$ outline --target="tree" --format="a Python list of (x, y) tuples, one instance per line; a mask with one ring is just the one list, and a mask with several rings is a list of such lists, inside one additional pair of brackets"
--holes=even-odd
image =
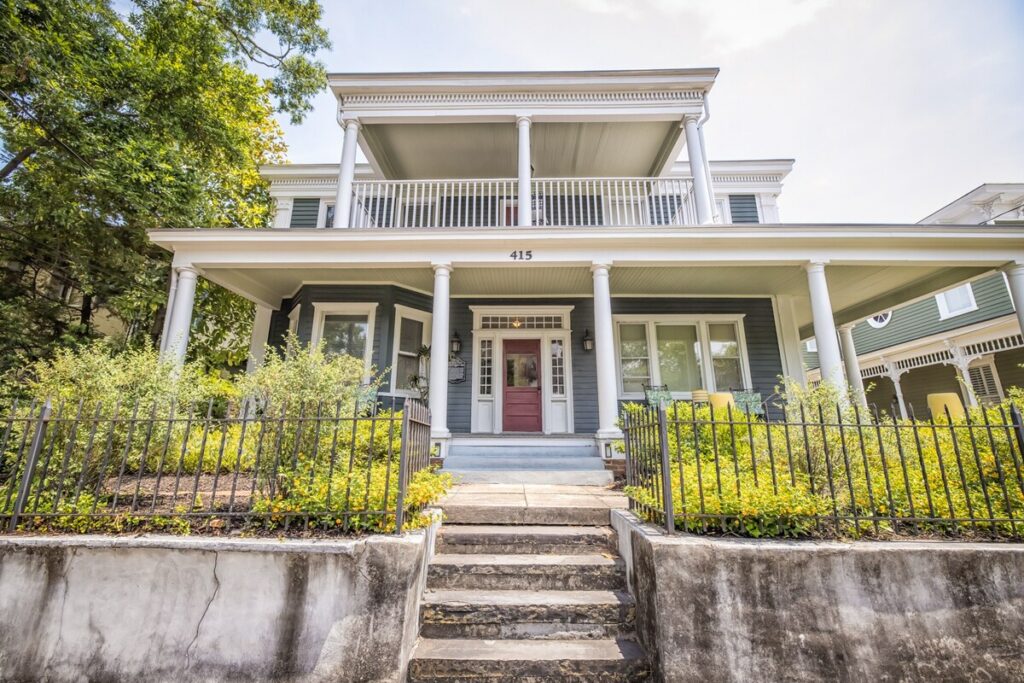
[[(269, 196), (258, 165), (283, 160), (284, 150), (275, 110), (300, 122), (326, 75), (315, 54), (329, 45), (317, 0), (45, 0), (14, 0), (0, 8), (0, 142), (6, 153), (0, 175), (0, 373), (98, 335), (97, 311), (108, 312), (126, 323), (128, 342), (160, 334), (170, 257), (150, 245), (145, 234), (149, 228), (263, 227), (269, 220)], [(198, 295), (192, 355), (212, 365), (235, 364), (245, 357), (252, 306), (233, 295), (204, 281)]]

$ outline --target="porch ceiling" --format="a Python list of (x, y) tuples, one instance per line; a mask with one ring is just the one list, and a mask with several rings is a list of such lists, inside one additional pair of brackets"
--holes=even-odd
[[(511, 178), (517, 175), (517, 134), (514, 122), (504, 120), (495, 122), (393, 123), (365, 124), (362, 129), (361, 142), (365, 155), (384, 177), (390, 179)], [(535, 122), (531, 131), (531, 158), (535, 177), (630, 177), (657, 174), (680, 140), (681, 131), (677, 121), (580, 121), (574, 122)]]
[[(619, 265), (611, 267), (611, 288), (613, 296), (752, 296), (789, 295), (796, 298), (795, 317), (803, 336), (812, 336), (806, 274), (801, 267), (790, 265), (765, 266), (720, 264), (714, 265), (660, 266)], [(831, 265), (826, 270), (837, 325), (857, 320), (931, 294), (990, 271), (987, 267)], [(429, 294), (433, 286), (433, 271), (426, 265), (386, 268), (262, 267), (203, 267), (204, 276), (249, 298), (273, 304), (293, 294), (302, 284), (391, 283)], [(455, 264), (451, 280), (452, 296), (501, 297), (592, 296), (592, 280), (588, 264), (542, 265), (490, 265), (484, 267)]]

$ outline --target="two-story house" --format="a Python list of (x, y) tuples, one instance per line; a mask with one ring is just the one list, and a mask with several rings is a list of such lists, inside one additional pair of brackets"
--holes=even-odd
[(510, 434), (571, 437), (605, 452), (619, 435), (619, 404), (644, 398), (644, 386), (663, 386), (682, 399), (697, 391), (753, 390), (768, 398), (783, 376), (804, 380), (800, 340), (816, 335), (825, 379), (845, 383), (836, 327), (1007, 267), (1011, 284), (1024, 295), (1024, 230), (1013, 226), (781, 224), (776, 200), (793, 163), (789, 160), (709, 161), (702, 130), (717, 69), (673, 69), (644, 71), (334, 74), (328, 80), (344, 135), (339, 164), (277, 166), (263, 169), (278, 207), (273, 228), (257, 230), (156, 230), (149, 236), (175, 254), (167, 352), (181, 359), (187, 342), (195, 280), (199, 274), (256, 303), (252, 362), (258, 362), (265, 343), (278, 344), (289, 329), (304, 340), (364, 359), (368, 373), (386, 372), (384, 396), (418, 395), (417, 384), (427, 386), (434, 438), (445, 451), (453, 442)]
[[(841, 337), (849, 336), (849, 347), (855, 350), (863, 384), (867, 387), (867, 400), (886, 410), (894, 404), (902, 415), (926, 416), (928, 393), (959, 393), (965, 405), (989, 404), (1003, 399), (1010, 386), (1024, 386), (1024, 339), (1006, 273), (990, 273), (839, 329)], [(983, 184), (920, 221), (924, 224), (976, 226), (997, 225), (1024, 227), (1024, 184)], [(812, 381), (819, 377), (815, 340), (805, 340), (805, 361)]]

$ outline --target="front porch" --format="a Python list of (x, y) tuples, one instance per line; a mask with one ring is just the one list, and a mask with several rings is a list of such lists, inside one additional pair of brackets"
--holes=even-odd
[[(505, 232), (469, 229), (230, 231), (153, 231), (153, 241), (175, 251), (177, 282), (166, 340), (168, 353), (183, 356), (191, 312), (191, 292), (198, 273), (256, 302), (258, 311), (252, 346), (254, 363), (258, 363), (265, 343), (278, 344), (290, 328), (303, 341), (342, 344), (333, 350), (363, 357), (368, 367), (387, 373), (383, 395), (396, 397), (418, 392), (407, 380), (412, 376), (428, 390), (434, 439), (446, 446), (453, 434), (501, 434), (513, 431), (587, 436), (605, 444), (619, 437), (619, 403), (643, 398), (643, 385), (661, 385), (684, 400), (696, 390), (754, 391), (768, 399), (783, 376), (803, 381), (799, 339), (815, 334), (825, 379), (841, 385), (860, 374), (844, 367), (836, 327), (1005, 266), (1024, 301), (1023, 248), (1012, 229), (903, 226), (717, 226), (710, 228), (559, 229), (534, 228)], [(422, 346), (446, 351), (423, 357)]]

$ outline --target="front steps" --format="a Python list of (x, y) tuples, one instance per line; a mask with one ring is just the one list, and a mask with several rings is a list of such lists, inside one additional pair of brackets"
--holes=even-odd
[(608, 508), (599, 526), (565, 526), (565, 517), (552, 516), (551, 522), (561, 526), (473, 525), (443, 525), (440, 530), (420, 614), (420, 638), (409, 665), (409, 681), (645, 681), (648, 676), (646, 659), (634, 636), (635, 605), (625, 586), (624, 565), (614, 552), (614, 535), (608, 525)]
[(605, 468), (604, 462), (592, 441), (551, 437), (511, 437), (507, 438), (454, 438), (444, 462), (443, 471), (452, 473), (460, 483), (518, 484), (557, 484), (603, 486), (613, 483), (613, 474)]

